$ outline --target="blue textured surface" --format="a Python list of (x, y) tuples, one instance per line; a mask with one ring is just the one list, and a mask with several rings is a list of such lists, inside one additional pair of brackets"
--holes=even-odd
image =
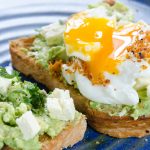
[(150, 0), (136, 0), (134, 1), (139, 1), (137, 2), (143, 3), (147, 5), (150, 5)]
[[(33, 6), (29, 5), (23, 5), (19, 7), (15, 7), (8, 10), (10, 11), (4, 9), (0, 14), (0, 35), (1, 33), (0, 40), (0, 65), (5, 67), (6, 66), (10, 64), (10, 58), (8, 48), (8, 41), (15, 38), (28, 35), (33, 34), (35, 29), (55, 21), (59, 19), (64, 19), (74, 12), (84, 9), (86, 5), (86, 3), (72, 2), (68, 1), (68, 4), (62, 1), (62, 3), (57, 4), (55, 1), (51, 5), (50, 2), (45, 3), (37, 4)], [(66, 149), (69, 150), (123, 150), (149, 150), (150, 148), (150, 136), (145, 137), (140, 139), (136, 138), (119, 139), (110, 137), (102, 134), (100, 134), (95, 131), (89, 127), (88, 126), (84, 139), (71, 148)], [(136, 20), (142, 19), (145, 21), (150, 23), (150, 0), (121, 0), (124, 2), (128, 3), (129, 6), (133, 7), (136, 11)], [(36, 82), (33, 80), (25, 77), (21, 74), (22, 78), (26, 80), (30, 80), (32, 82)], [(39, 84), (40, 88), (45, 88), (45, 87)], [(57, 6), (60, 5), (61, 7)]]

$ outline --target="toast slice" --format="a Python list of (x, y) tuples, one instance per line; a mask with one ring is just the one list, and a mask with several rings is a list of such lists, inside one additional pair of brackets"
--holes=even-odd
[(39, 82), (43, 84), (49, 88), (50, 90), (56, 88), (69, 89), (70, 93), (74, 100), (75, 105), (77, 110), (85, 114), (87, 117), (89, 125), (99, 132), (110, 135), (111, 136), (120, 138), (135, 137), (142, 137), (150, 134), (150, 117), (140, 117), (139, 119), (135, 120), (132, 118), (128, 116), (121, 117), (115, 116), (110, 116), (106, 113), (95, 110), (90, 107), (89, 100), (84, 97), (73, 87), (65, 84), (61, 81), (59, 77), (55, 76), (50, 76), (50, 71), (43, 68), (43, 66), (38, 63), (37, 63), (35, 59), (26, 55), (26, 53), (22, 51), (22, 48), (27, 48), (31, 46), (33, 41), (34, 41), (34, 37), (27, 37), (29, 38), (25, 38), (17, 39), (15, 40), (10, 42), (10, 50), (12, 61), (13, 66), (18, 70), (23, 73), (27, 76), (30, 76)]
[[(63, 148), (67, 148), (68, 146), (72, 146), (76, 143), (83, 139), (84, 134), (86, 129), (86, 125), (87, 127), (85, 116), (82, 116), (80, 120), (79, 119), (78, 123), (74, 124), (70, 123), (59, 135), (54, 138), (53, 139), (46, 135), (44, 135), (40, 137), (40, 141), (42, 145), (42, 150), (61, 150)], [(10, 147), (6, 146), (2, 149), (5, 150), (13, 150)]]

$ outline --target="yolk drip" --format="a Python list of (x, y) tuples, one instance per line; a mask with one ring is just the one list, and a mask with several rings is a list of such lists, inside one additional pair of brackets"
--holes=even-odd
[[(114, 30), (113, 23), (109, 20), (105, 18), (84, 18), (79, 26), (75, 28), (71, 28), (69, 22), (66, 27), (70, 29), (68, 31), (66, 28), (66, 32), (64, 34), (64, 38), (65, 42), (67, 45), (71, 45), (71, 48), (69, 49), (69, 53), (78, 52), (82, 53), (85, 56), (90, 56), (90, 60), (85, 62), (86, 68), (88, 73), (92, 76), (93, 82), (97, 83), (96, 82), (102, 75), (105, 72), (116, 74), (119, 72), (117, 68), (118, 63), (120, 63), (120, 60), (113, 57), (116, 49), (121, 45), (123, 41), (115, 39), (113, 39), (113, 34)], [(94, 43), (98, 43), (100, 47), (95, 47), (93, 46), (91, 50), (87, 50), (85, 47), (91, 46)], [(114, 44), (114, 42), (116, 43), (118, 44)]]

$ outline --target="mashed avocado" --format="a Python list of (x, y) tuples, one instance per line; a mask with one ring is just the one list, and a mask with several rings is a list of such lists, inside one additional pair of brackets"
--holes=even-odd
[(138, 94), (140, 99), (140, 102), (136, 105), (132, 106), (124, 105), (116, 105), (102, 104), (94, 102), (91, 101), (90, 104), (91, 108), (96, 109), (100, 111), (108, 113), (111, 116), (130, 116), (134, 118), (135, 120), (139, 118), (137, 117), (144, 116), (150, 116), (150, 97), (147, 96), (147, 88), (143, 88), (143, 89), (138, 90)]
[(116, 17), (116, 20), (119, 25), (125, 24), (133, 21), (134, 17), (133, 13), (128, 7), (123, 4), (119, 2), (117, 2), (112, 6), (108, 5), (110, 4), (100, 2), (100, 3), (95, 4), (93, 5), (89, 5), (90, 10), (91, 8), (95, 8), (99, 7), (99, 9), (105, 9), (107, 10), (107, 14), (108, 16), (112, 16)]
[[(52, 139), (53, 138), (59, 134), (65, 127), (67, 123), (66, 121), (63, 121), (51, 118), (46, 108), (45, 109), (45, 104), (46, 98), (48, 95), (44, 90), (40, 90), (37, 86), (37, 85), (26, 81), (22, 82), (19, 77), (17, 72), (13, 72), (11, 75), (7, 73), (5, 69), (4, 68), (0, 68), (0, 77), (12, 80), (11, 84), (7, 90), (7, 94), (3, 94), (3, 92), (0, 92), (0, 149), (5, 145), (7, 145), (13, 149), (33, 150), (37, 150), (41, 149), (41, 145), (39, 141), (39, 136), (45, 134), (49, 135)], [(23, 136), (19, 128), (16, 123), (16, 119), (29, 110), (31, 110), (34, 114), (38, 122), (41, 127), (41, 129), (38, 135), (37, 135), (32, 139), (28, 140), (24, 140)], [(81, 114), (77, 112), (76, 113), (75, 118), (73, 121), (75, 124), (80, 118)]]
[[(43, 34), (44, 30), (43, 32), (44, 29), (42, 29), (40, 30), (38, 35), (36, 35), (36, 37), (32, 45), (29, 50), (25, 50), (29, 56), (36, 58), (37, 62), (41, 64), (46, 68), (48, 68), (49, 64), (49, 61), (60, 60), (66, 61), (68, 58), (66, 54), (66, 52), (63, 40), (63, 34), (62, 32), (58, 34), (57, 31), (58, 29), (53, 31), (53, 28), (52, 29), (51, 26), (53, 26), (64, 30), (64, 24), (60, 23), (54, 23), (53, 25), (52, 23), (50, 27), (49, 26), (49, 31), (47, 31), (50, 36), (51, 34), (54, 36), (47, 37), (47, 33)], [(46, 30), (48, 30), (47, 28)]]

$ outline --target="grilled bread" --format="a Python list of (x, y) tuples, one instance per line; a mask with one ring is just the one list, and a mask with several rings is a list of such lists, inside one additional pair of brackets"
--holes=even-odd
[[(59, 135), (52, 139), (49, 136), (45, 135), (44, 135), (40, 137), (40, 141), (42, 145), (42, 150), (50, 150), (48, 149), (55, 150), (61, 150), (63, 148), (67, 148), (68, 146), (72, 146), (83, 138), (86, 128), (87, 125), (86, 124), (85, 118), (83, 115), (77, 124), (74, 124), (76, 125), (70, 123)], [(10, 147), (6, 146), (2, 149), (5, 150), (13, 150)]]

